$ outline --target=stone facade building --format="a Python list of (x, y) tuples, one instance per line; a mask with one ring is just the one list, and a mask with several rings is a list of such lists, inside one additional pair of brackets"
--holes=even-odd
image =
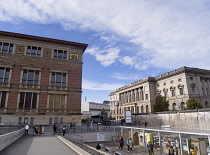
[(32, 124), (49, 124), (67, 122), (74, 122), (79, 123), (81, 120), (81, 95), (82, 65), (82, 56), (88, 44), (85, 44), (48, 38), (0, 31), (0, 120), (2, 124), (21, 124), (25, 123)]
[(112, 117), (118, 120), (125, 117), (125, 110), (129, 110), (133, 113), (149, 113), (153, 111), (153, 106), (155, 103), (156, 96), (159, 95), (165, 96), (169, 102), (169, 110), (181, 110), (186, 108), (186, 102), (190, 97), (194, 97), (202, 106), (204, 108), (210, 108), (210, 70), (204, 70), (204, 69), (185, 67), (185, 66), (180, 68), (164, 74), (160, 75), (156, 77), (148, 77), (132, 83), (119, 88), (114, 92), (110, 94), (111, 107), (110, 108)]

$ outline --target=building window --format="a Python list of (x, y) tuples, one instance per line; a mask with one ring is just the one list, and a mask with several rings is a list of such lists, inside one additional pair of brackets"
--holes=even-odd
[(166, 83), (166, 82), (164, 82), (163, 84), (165, 87)]
[(32, 116), (30, 119), (30, 124), (33, 124), (34, 122), (34, 118)]
[(179, 77), (178, 82), (181, 82), (181, 78), (180, 79)]
[(18, 124), (21, 124), (22, 123), (22, 119), (23, 118), (19, 117), (18, 122)]
[(208, 101), (205, 101), (205, 108), (209, 108), (208, 105)]
[(173, 80), (170, 81), (172, 85), (174, 82)]
[(28, 70), (24, 69), (23, 71), (22, 82), (23, 85), (38, 85), (39, 79), (39, 71), (37, 70)]
[(26, 56), (39, 57), (41, 57), (41, 47), (29, 46), (27, 46)]
[(70, 60), (79, 60), (79, 54), (70, 54)]
[(10, 69), (8, 68), (0, 67), (0, 83), (4, 83), (5, 84), (9, 83), (9, 81)]
[(63, 124), (63, 118), (61, 116), (60, 120), (60, 124)]
[(181, 95), (183, 95), (183, 88), (179, 88), (180, 94)]
[(4, 43), (0, 42), (0, 53), (7, 54), (12, 54), (13, 48), (13, 44), (9, 43)]
[(65, 94), (50, 94), (49, 97), (49, 108), (50, 110), (57, 109), (57, 110), (61, 109), (65, 109)]
[(164, 96), (167, 97), (168, 97), (168, 91), (164, 91)]
[(52, 124), (52, 117), (50, 117), (49, 120), (49, 124)]
[(144, 108), (145, 107), (141, 106), (141, 113), (144, 113)]
[(172, 97), (176, 96), (175, 95), (175, 90), (173, 88), (171, 91)]
[(37, 99), (37, 93), (25, 92), (21, 92), (20, 95), (19, 108), (22, 109), (36, 109)]
[(59, 50), (55, 49), (54, 52), (53, 59), (62, 60), (67, 60), (67, 51), (61, 50)]
[(176, 103), (173, 103), (172, 107), (174, 111), (175, 109), (176, 111)]
[(195, 93), (195, 87), (191, 86), (192, 93)]
[(146, 109), (146, 113), (149, 113), (149, 108), (147, 104)]
[(28, 117), (25, 117), (24, 120), (24, 124), (28, 124)]
[(1, 103), (0, 104), (0, 108), (5, 108), (6, 98), (7, 92), (5, 91), (0, 91), (0, 99)]
[(66, 73), (52, 72), (51, 75), (51, 80), (50, 84), (51, 86), (62, 87), (66, 87)]
[(181, 102), (181, 110), (184, 110), (185, 108), (185, 103), (183, 102)]
[(54, 119), (54, 124), (58, 124), (58, 118), (56, 116)]
[(193, 81), (193, 77), (190, 77), (190, 80)]
[(145, 94), (145, 99), (148, 100), (148, 94)]

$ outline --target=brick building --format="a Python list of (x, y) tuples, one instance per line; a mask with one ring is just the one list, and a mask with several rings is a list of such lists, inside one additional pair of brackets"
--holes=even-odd
[(27, 123), (32, 124), (49, 124), (67, 122), (72, 122), (79, 123), (81, 120), (81, 100), (82, 62), (82, 57), (84, 52), (87, 47), (87, 44), (73, 42), (54, 39), (28, 35), (0, 31), (0, 119), (1, 123), (6, 124), (10, 123), (13, 124)]

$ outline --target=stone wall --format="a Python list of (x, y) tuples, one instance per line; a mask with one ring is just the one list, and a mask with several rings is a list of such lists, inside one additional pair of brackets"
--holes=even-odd
[(157, 114), (151, 113), (143, 115), (133, 115), (132, 118), (133, 123), (142, 126), (144, 126), (144, 123), (148, 121), (147, 126), (152, 127), (166, 125), (168, 125), (174, 128), (187, 129), (191, 129), (208, 130), (210, 127), (210, 111), (203, 111), (192, 110), (188, 111), (164, 113), (155, 113)]
[(2, 135), (0, 137), (0, 151), (7, 147), (17, 140), (22, 137), (24, 133), (24, 129), (23, 129), (16, 131)]

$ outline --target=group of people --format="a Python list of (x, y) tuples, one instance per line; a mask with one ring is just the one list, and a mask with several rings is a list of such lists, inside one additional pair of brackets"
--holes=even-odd
[[(39, 133), (39, 134), (43, 133), (42, 129), (43, 131), (43, 128), (40, 124), (39, 127), (37, 127), (33, 126), (32, 130), (32, 134), (34, 137), (34, 135)], [(28, 124), (25, 124), (24, 128), (25, 130), (25, 135), (28, 135), (29, 133), (29, 128), (30, 128)], [(37, 128), (38, 128), (38, 129), (37, 130)], [(39, 131), (38, 132), (38, 130), (39, 130)]]
[[(132, 151), (133, 146), (133, 142), (132, 138), (131, 138), (127, 140), (126, 143), (128, 152), (130, 152), (131, 149)], [(123, 137), (120, 137), (118, 141), (118, 143), (119, 149), (123, 149), (124, 144), (124, 140)]]

